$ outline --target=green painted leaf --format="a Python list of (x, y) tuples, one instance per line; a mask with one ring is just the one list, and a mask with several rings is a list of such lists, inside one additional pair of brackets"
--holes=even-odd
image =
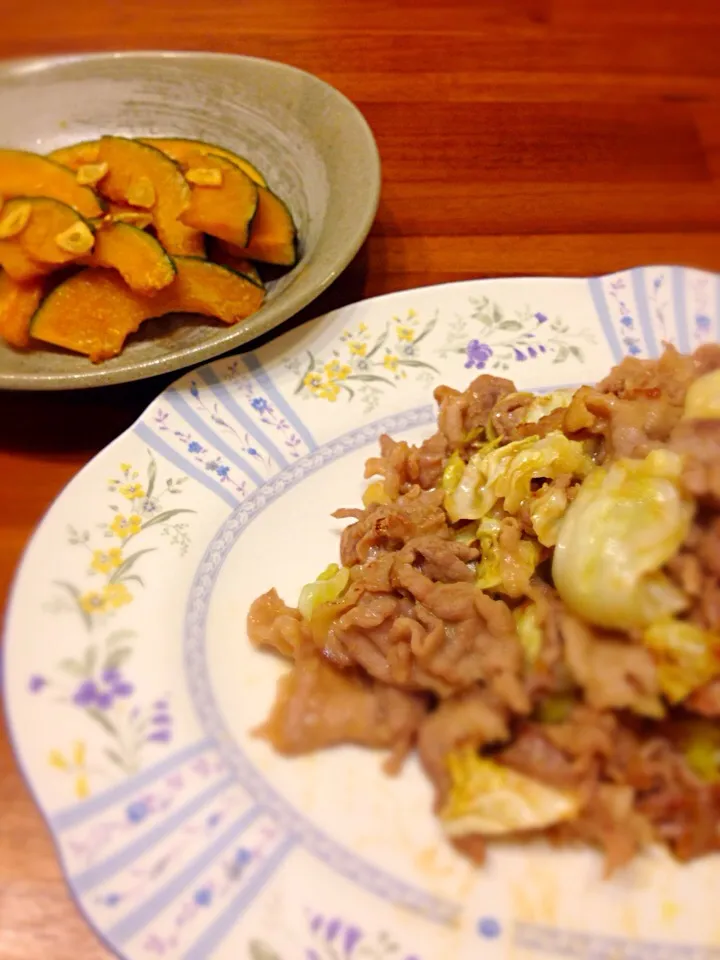
[(85, 675), (91, 677), (94, 673), (97, 662), (97, 649), (93, 646), (88, 646), (85, 651), (83, 664)]
[(114, 750), (109, 748), (104, 749), (104, 754), (108, 760), (116, 766), (120, 767), (121, 769), (125, 769), (125, 762), (121, 756)]
[(431, 370), (436, 373), (440, 372), (433, 366), (427, 363), (417, 360), (408, 359), (410, 360), (400, 360), (399, 363), (400, 366), (415, 368), (422, 368), (426, 369)]
[(117, 647), (108, 654), (105, 660), (104, 669), (108, 670), (119, 669), (129, 658), (133, 652), (132, 648), (128, 647)]
[(122, 578), (122, 582), (126, 583), (129, 582), (135, 582), (139, 585), (144, 588), (145, 584), (144, 580), (137, 574), (132, 574)]
[[(122, 582), (125, 578), (125, 574), (129, 572), (141, 556), (150, 552), (154, 552), (157, 548), (147, 548), (138, 551), (128, 556), (113, 573), (109, 582), (113, 583)], [(149, 522), (145, 527), (150, 526)]]
[(263, 942), (256, 940), (251, 940), (248, 945), (248, 954), (251, 960), (282, 960), (281, 956), (272, 948)]
[(353, 399), (355, 394), (353, 390), (348, 386), (344, 383), (338, 383), (338, 386), (344, 390), (348, 393), (351, 399)]
[(113, 724), (105, 715), (102, 711), (95, 707), (87, 707), (85, 713), (106, 731), (115, 737), (119, 736), (117, 730)]
[(311, 351), (306, 351), (308, 358), (308, 365), (305, 373), (301, 377), (299, 383), (294, 392), (295, 394), (299, 394), (303, 389), (305, 385), (304, 380), (307, 375), (312, 372), (315, 366), (315, 360)]
[(91, 616), (88, 612), (84, 610), (80, 604), (81, 593), (73, 584), (63, 581), (55, 581), (55, 585), (65, 590), (72, 598), (75, 602), (77, 610), (88, 630), (92, 630), (93, 625)]
[(378, 375), (368, 374), (353, 374), (347, 377), (347, 380), (350, 380), (366, 382), (382, 382), (395, 388), (396, 384), (384, 377)]
[(109, 647), (121, 642), (135, 638), (137, 635), (135, 631), (127, 630), (118, 630), (113, 632), (106, 638), (106, 645)]
[(155, 486), (157, 475), (157, 465), (155, 459), (151, 458), (149, 463), (148, 470), (147, 499), (149, 499), (152, 495)]
[(85, 678), (86, 675), (82, 664), (71, 658), (67, 658), (59, 662), (59, 668), (79, 679)]
[(143, 530), (148, 529), (153, 526), (164, 523), (173, 517), (180, 514), (193, 514), (197, 511), (191, 509), (179, 508), (165, 511), (157, 515), (143, 525)]
[(523, 325), (521, 322), (514, 320), (506, 320), (501, 322), (497, 325), (499, 329), (506, 331), (519, 331), (523, 329)]
[(389, 324), (385, 330), (380, 336), (373, 347), (370, 351), (366, 356), (367, 359), (369, 359), (383, 346), (387, 339), (389, 331)]
[(420, 334), (414, 339), (413, 344), (415, 345), (419, 343), (433, 330), (436, 325), (438, 321), (438, 317), (436, 315), (426, 326)]

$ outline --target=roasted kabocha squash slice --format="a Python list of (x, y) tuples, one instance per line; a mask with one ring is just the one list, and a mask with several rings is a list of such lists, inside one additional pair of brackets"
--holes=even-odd
[(228, 245), (217, 242), (213, 242), (210, 249), (210, 259), (220, 264), (228, 267), (238, 273), (247, 277), (257, 284), (264, 287), (264, 283), (260, 274), (255, 264), (247, 259), (239, 257), (233, 254), (228, 247)]
[(295, 225), (287, 205), (267, 188), (258, 187), (258, 207), (252, 223), (249, 242), (244, 246), (233, 244), (228, 247), (229, 252), (240, 258), (264, 262), (281, 266), (294, 266), (297, 260), (297, 241)]
[(79, 184), (73, 171), (48, 158), (32, 153), (18, 150), (0, 149), (0, 196), (6, 199), (14, 197), (51, 197), (67, 204), (86, 217), (96, 217), (102, 214), (102, 202), (91, 188)]
[[(182, 223), (178, 217), (190, 205), (190, 188), (178, 166), (167, 155), (142, 141), (106, 135), (97, 141), (90, 141), (77, 145), (77, 155), (73, 158), (71, 146), (55, 152), (52, 157), (61, 156), (76, 172), (76, 176), (87, 166), (99, 166), (104, 171), (96, 190), (113, 203), (131, 207), (152, 215), (153, 225), (164, 248), (171, 254), (204, 256), (204, 239), (202, 233)], [(93, 157), (93, 164), (85, 162), (89, 157)]]
[(75, 260), (92, 250), (94, 239), (94, 226), (74, 209), (65, 203), (46, 197), (17, 197), (7, 202), (0, 211), (0, 264), (13, 279), (23, 282), (49, 272)]
[(31, 335), (37, 339), (86, 355), (96, 362), (118, 355), (128, 335), (136, 331), (145, 320), (171, 313), (195, 313), (217, 318), (230, 325), (252, 315), (262, 304), (265, 292), (257, 284), (227, 268), (200, 258), (175, 257), (176, 278), (170, 285), (150, 298), (132, 292), (116, 272), (97, 268), (87, 268), (69, 278), (53, 290), (36, 311), (31, 324)]
[(144, 142), (150, 144), (166, 154), (179, 164), (185, 165), (191, 156), (212, 154), (212, 155), (224, 157), (232, 162), (241, 169), (257, 184), (261, 186), (267, 186), (264, 176), (253, 164), (244, 157), (216, 144), (194, 139), (182, 138), (154, 138), (142, 138)]
[(243, 246), (248, 242), (252, 222), (258, 206), (258, 186), (231, 161), (223, 157), (196, 154), (190, 155), (182, 167), (185, 176), (191, 188), (190, 206), (179, 216), (182, 222), (206, 234)]
[(150, 296), (172, 283), (176, 275), (173, 259), (168, 255), (156, 238), (131, 224), (120, 222), (101, 222), (97, 228), (93, 250), (82, 262), (90, 266), (116, 269), (130, 289), (138, 293)]
[(38, 278), (22, 284), (12, 279), (4, 270), (0, 275), (0, 337), (12, 346), (20, 348), (28, 346), (30, 338), (29, 331), (32, 318), (41, 303), (45, 287), (45, 278)]

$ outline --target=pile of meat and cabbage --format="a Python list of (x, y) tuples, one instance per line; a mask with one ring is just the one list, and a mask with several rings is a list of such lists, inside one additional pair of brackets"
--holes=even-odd
[(273, 649), (291, 662), (266, 723), (256, 732), (289, 757), (346, 742), (386, 750), (389, 773), (415, 748), (435, 791), (435, 810), (449, 838), (467, 854), (481, 861), (488, 839), (544, 836), (557, 844), (583, 843), (602, 848), (609, 873), (650, 843), (663, 843), (683, 862), (720, 848), (720, 346), (706, 345), (687, 357), (668, 347), (659, 360), (625, 359), (598, 385), (540, 395), (519, 391), (511, 381), (481, 375), (464, 391), (437, 387), (438, 431), (418, 447), (382, 436), (379, 455), (367, 461), (364, 506), (334, 513), (349, 522), (342, 534), (339, 559), (302, 590), (297, 607), (287, 606), (272, 589), (252, 603), (247, 631), (254, 645)]

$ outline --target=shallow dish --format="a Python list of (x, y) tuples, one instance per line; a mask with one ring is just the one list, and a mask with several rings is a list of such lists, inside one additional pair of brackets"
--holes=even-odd
[(431, 390), (440, 381), (462, 388), (482, 369), (512, 377), (520, 387), (543, 390), (597, 380), (624, 355), (655, 356), (664, 340), (686, 351), (720, 337), (720, 277), (689, 269), (648, 267), (603, 278), (472, 281), (393, 294), (343, 309), (260, 348), (189, 372), (158, 398), (136, 424), (93, 460), (53, 504), (26, 551), (9, 604), (4, 657), (4, 698), (16, 754), (57, 845), (70, 888), (89, 922), (119, 955), (136, 960), (165, 956), (197, 960), (315, 958), (428, 960), (482, 957), (709, 958), (720, 950), (720, 927), (711, 907), (720, 872), (717, 856), (681, 868), (659, 851), (642, 857), (603, 884), (601, 856), (590, 851), (552, 851), (542, 844), (492, 849), (484, 869), (474, 868), (447, 845), (432, 814), (430, 786), (412, 761), (397, 780), (382, 775), (378, 754), (348, 747), (289, 762), (249, 733), (267, 714), (282, 665), (249, 647), (244, 620), (251, 600), (274, 584), (292, 603), (301, 585), (335, 555), (339, 525), (328, 514), (339, 505), (359, 503), (363, 460), (374, 451), (380, 432), (416, 441), (434, 419)]
[(142, 378), (185, 367), (228, 351), (277, 326), (319, 295), (344, 269), (361, 246), (374, 219), (380, 191), (380, 164), (373, 136), (361, 113), (339, 92), (316, 77), (283, 63), (240, 56), (202, 53), (130, 52), (27, 59), (0, 63), (0, 121), (3, 145), (45, 153), (64, 145), (110, 133), (131, 136), (175, 135), (213, 141), (251, 159), (266, 175), (270, 186), (288, 203), (298, 228), (302, 255), (296, 267), (270, 285), (265, 305), (247, 320), (229, 328), (206, 320), (164, 318), (147, 322), (117, 358), (95, 366), (85, 358), (47, 347), (18, 351), (0, 343), (0, 389), (62, 389), (104, 385)]

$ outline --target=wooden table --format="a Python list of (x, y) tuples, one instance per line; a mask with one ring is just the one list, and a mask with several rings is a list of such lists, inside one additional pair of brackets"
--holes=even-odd
[[(318, 74), (356, 101), (375, 130), (384, 166), (383, 200), (369, 240), (354, 264), (305, 316), (367, 296), (417, 285), (470, 277), (518, 274), (589, 274), (650, 262), (679, 263), (720, 270), (720, 7), (715, 0), (448, 0), (445, 6), (434, 0), (175, 0), (3, 0), (1, 6), (0, 56), (132, 48), (207, 49), (280, 59)], [(167, 381), (158, 380), (81, 395), (2, 395), (0, 410), (0, 597), (4, 598), (25, 541), (54, 496), (94, 453), (129, 425)], [(89, 960), (108, 956), (69, 900), (46, 831), (16, 770), (4, 729), (0, 727), (0, 957), (5, 960)]]

